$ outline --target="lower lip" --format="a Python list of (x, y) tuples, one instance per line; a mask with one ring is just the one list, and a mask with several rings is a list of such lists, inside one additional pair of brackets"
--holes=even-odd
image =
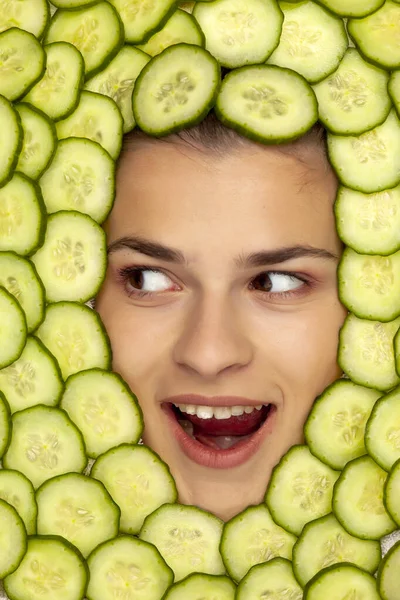
[(163, 404), (162, 407), (168, 419), (169, 424), (176, 439), (185, 455), (194, 462), (205, 467), (217, 469), (230, 469), (244, 464), (252, 458), (257, 452), (265, 439), (272, 431), (274, 427), (277, 411), (275, 406), (272, 406), (265, 422), (256, 432), (246, 439), (237, 443), (231, 449), (223, 450), (217, 450), (202, 444), (189, 436), (179, 424), (172, 408), (169, 404)]

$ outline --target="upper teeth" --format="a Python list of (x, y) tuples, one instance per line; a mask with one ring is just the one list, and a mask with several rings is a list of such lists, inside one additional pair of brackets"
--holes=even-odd
[(224, 419), (228, 419), (232, 416), (239, 416), (245, 413), (249, 414), (256, 410), (260, 411), (264, 405), (252, 406), (242, 406), (222, 407), (218, 407), (195, 405), (174, 405), (182, 412), (191, 415), (195, 415), (201, 419), (208, 419), (215, 418), (220, 420)]

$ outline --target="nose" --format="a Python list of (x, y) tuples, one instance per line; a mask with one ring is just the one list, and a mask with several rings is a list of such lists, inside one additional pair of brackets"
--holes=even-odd
[(211, 379), (229, 369), (236, 369), (246, 366), (251, 362), (253, 355), (253, 346), (250, 339), (248, 327), (246, 331), (243, 317), (231, 298), (216, 298), (214, 294), (209, 297), (198, 300), (197, 304), (190, 309), (183, 320), (181, 330), (174, 347), (173, 358), (176, 364), (195, 372), (203, 378)]

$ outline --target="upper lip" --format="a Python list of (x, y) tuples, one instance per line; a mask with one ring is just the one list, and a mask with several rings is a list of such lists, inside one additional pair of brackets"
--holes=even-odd
[(225, 407), (242, 406), (259, 406), (267, 403), (261, 400), (252, 399), (236, 396), (204, 396), (193, 394), (183, 394), (166, 398), (161, 402), (179, 405), (193, 405)]

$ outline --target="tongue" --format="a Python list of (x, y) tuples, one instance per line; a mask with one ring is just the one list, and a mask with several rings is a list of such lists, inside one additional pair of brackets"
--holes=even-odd
[(193, 433), (196, 438), (200, 436), (244, 436), (249, 435), (255, 432), (266, 418), (268, 408), (264, 407), (260, 410), (255, 410), (251, 413), (238, 416), (233, 416), (227, 419), (220, 420), (215, 418), (207, 419), (202, 419), (194, 415), (188, 415), (184, 413), (185, 418), (191, 422), (193, 426)]

